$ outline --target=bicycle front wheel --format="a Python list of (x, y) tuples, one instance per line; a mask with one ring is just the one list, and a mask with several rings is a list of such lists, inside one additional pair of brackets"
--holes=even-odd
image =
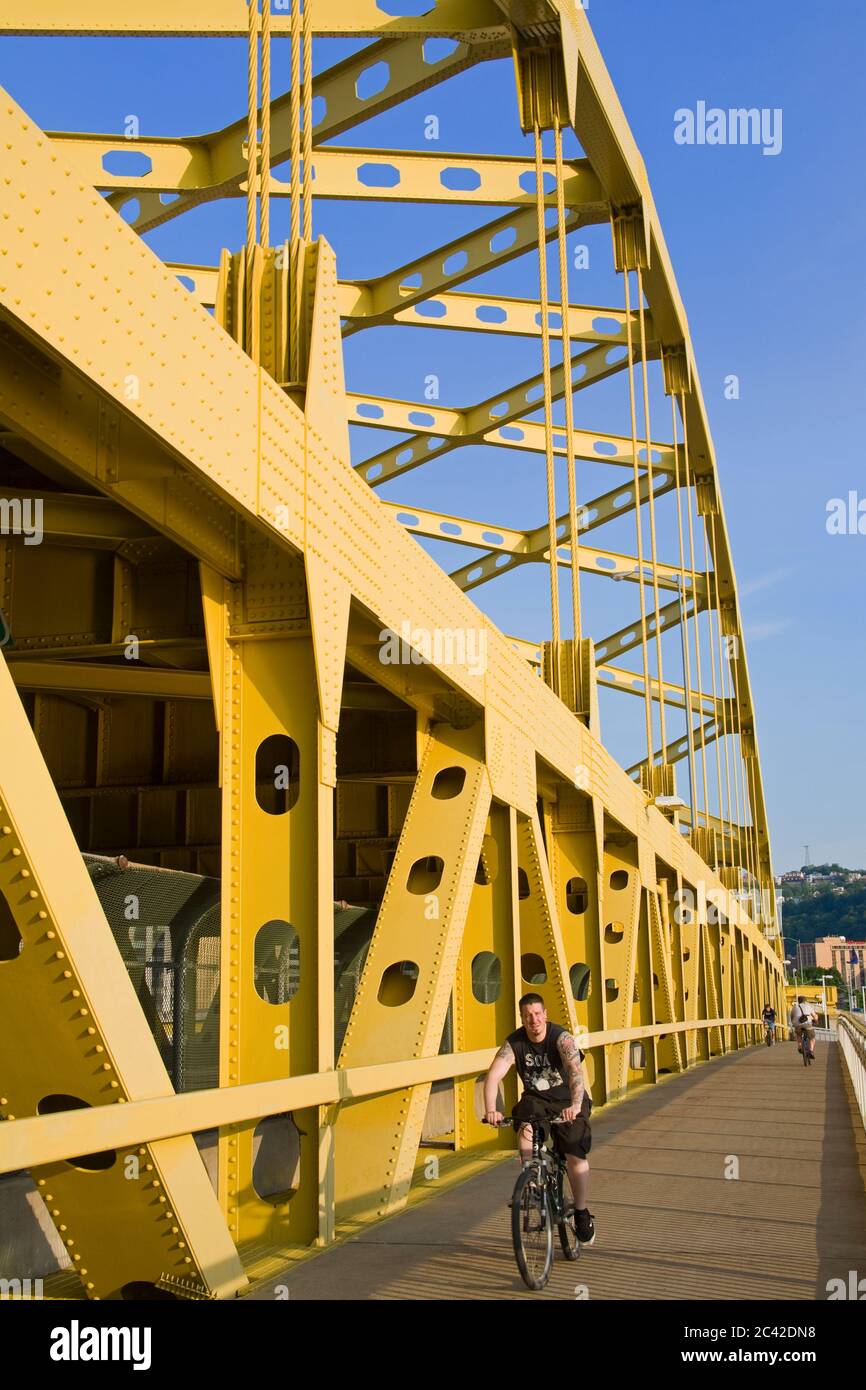
[(553, 1257), (553, 1224), (551, 1204), (547, 1184), (536, 1168), (526, 1167), (516, 1181), (512, 1202), (512, 1235), (516, 1260), (522, 1278), (530, 1289), (539, 1290), (547, 1284)]
[(568, 1178), (560, 1168), (557, 1179), (558, 1191), (558, 1204), (562, 1219), (558, 1223), (558, 1229), (560, 1242), (565, 1259), (571, 1261), (577, 1260), (580, 1254), (580, 1245), (578, 1240), (574, 1222), (575, 1213), (573, 1196)]

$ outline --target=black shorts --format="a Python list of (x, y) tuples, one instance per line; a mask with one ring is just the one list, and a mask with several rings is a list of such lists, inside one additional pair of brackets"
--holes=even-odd
[[(554, 1150), (560, 1154), (587, 1158), (593, 1143), (589, 1118), (593, 1102), (585, 1095), (578, 1119), (567, 1124), (551, 1125), (551, 1131)], [(514, 1118), (525, 1120), (533, 1118), (549, 1119), (560, 1115), (566, 1107), (565, 1103), (553, 1103), (526, 1091), (512, 1111)]]

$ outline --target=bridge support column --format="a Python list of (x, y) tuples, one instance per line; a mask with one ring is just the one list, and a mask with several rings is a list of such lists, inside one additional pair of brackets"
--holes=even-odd
[[(705, 1000), (702, 980), (703, 974), (701, 942), (693, 890), (685, 884), (682, 876), (678, 875), (674, 923), (682, 969), (684, 1020), (696, 1021), (705, 1017)], [(705, 1029), (686, 1033), (687, 1065), (700, 1058), (705, 1059), (708, 1055)]]
[[(517, 1000), (515, 974), (516, 868), (511, 849), (509, 808), (494, 802), (486, 826), (468, 912), (454, 986), (454, 1050), (460, 1052), (497, 1047), (515, 1026)], [(513, 1147), (513, 1136), (509, 1130), (493, 1131), (478, 1119), (484, 1108), (477, 1077), (454, 1082), (455, 1120), (454, 1149)], [(507, 1114), (516, 1099), (515, 1073), (510, 1073), (503, 1086)]]
[[(705, 995), (708, 1018), (716, 1018), (721, 1015), (722, 1007), (720, 947), (720, 928), (707, 921), (707, 906), (704, 894), (699, 897), (699, 913), (701, 917), (702, 957), (704, 965), (705, 987)], [(708, 1030), (710, 1055), (722, 1054), (725, 1050), (723, 1031), (721, 1026)]]
[[(483, 725), (458, 730), (442, 723), (429, 735), (342, 1047), (339, 1065), (349, 1067), (394, 1063), (438, 1053), (491, 804), (490, 782), (484, 760)], [(344, 1101), (335, 1126), (337, 1220), (388, 1214), (404, 1203), (413, 1174), (430, 1088), (428, 1083), (360, 1101)]]
[(518, 891), (520, 914), (520, 993), (528, 992), (535, 986), (543, 995), (550, 1019), (575, 1032), (576, 1017), (570, 980), (568, 960), (557, 908), (549, 860), (537, 811), (530, 816), (518, 818)]
[[(600, 915), (603, 811), (595, 800), (569, 787), (561, 786), (551, 815), (548, 845), (555, 902), (561, 927), (577, 1026), (592, 1032), (602, 1031), (607, 1026), (603, 969), (603, 926)], [(608, 1095), (606, 1050), (600, 1047), (588, 1054), (586, 1064), (595, 1103), (602, 1104)]]
[[(605, 993), (607, 1029), (624, 1029), (634, 1026), (633, 1000), (637, 965), (642, 893), (637, 842), (609, 838), (604, 850), (602, 895), (603, 947), (603, 986)], [(611, 1045), (608, 1066), (610, 1100), (619, 1099), (626, 1095), (629, 1066), (629, 1043)]]
[[(653, 1023), (679, 1021), (680, 996), (672, 961), (672, 940), (663, 883), (658, 891), (647, 891), (647, 905), (649, 920), (650, 968), (653, 984)], [(656, 1062), (658, 1071), (681, 1071), (684, 1067), (684, 1039), (682, 1034), (674, 1033), (656, 1042)]]
[[(307, 577), (301, 562), (262, 547), (251, 537), (247, 552), (247, 579), (237, 586), (203, 570), (207, 638), (221, 734), (222, 834), (222, 913), (220, 1009), (220, 1085), (226, 1087), (333, 1069), (333, 799), (336, 735), (348, 601), (329, 606), (312, 570)], [(312, 1109), (292, 1115), (242, 1123), (220, 1132), (220, 1196), (234, 1241), (307, 1244), (331, 1234), (330, 1153), (323, 1111)], [(322, 653), (322, 617), (328, 617), (334, 660)]]

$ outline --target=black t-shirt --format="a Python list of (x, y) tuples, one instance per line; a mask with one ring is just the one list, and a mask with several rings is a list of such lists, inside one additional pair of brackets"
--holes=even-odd
[(531, 1042), (523, 1026), (506, 1038), (514, 1053), (517, 1070), (526, 1092), (538, 1096), (555, 1104), (570, 1105), (571, 1093), (563, 1074), (564, 1066), (557, 1044), (560, 1036), (567, 1030), (554, 1023), (548, 1023), (545, 1038), (539, 1042)]
[(771, 1008), (765, 1008), (762, 1013), (762, 1016), (765, 1021), (774, 1022), (776, 1017), (775, 1010)]

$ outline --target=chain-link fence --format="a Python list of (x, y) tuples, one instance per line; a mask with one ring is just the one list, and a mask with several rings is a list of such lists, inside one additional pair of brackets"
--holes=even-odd
[[(219, 1084), (220, 882), (215, 878), (85, 854), (84, 861), (176, 1092), (212, 1088)], [(335, 1051), (339, 1055), (359, 985), (379, 909), (334, 903)], [(299, 988), (301, 976), (300, 942), (296, 929), (281, 920), (263, 924), (256, 936), (254, 948), (254, 985), (261, 998), (276, 1005), (290, 1002)], [(453, 1051), (453, 1010), (449, 1004), (439, 1051)], [(403, 962), (417, 977), (418, 968)]]

